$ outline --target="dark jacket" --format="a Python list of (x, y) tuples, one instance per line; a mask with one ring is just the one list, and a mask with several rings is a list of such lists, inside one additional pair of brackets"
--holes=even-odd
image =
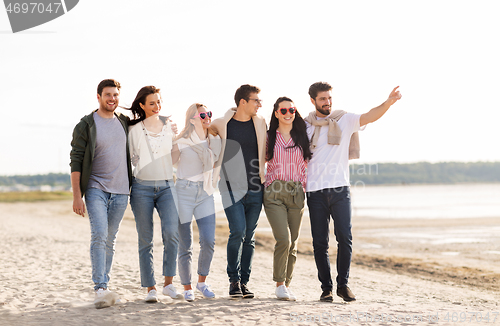
[[(70, 154), (70, 160), (71, 172), (81, 172), (80, 183), (81, 195), (83, 196), (87, 188), (92, 169), (92, 165), (96, 143), (96, 126), (93, 117), (93, 113), (97, 111), (97, 109), (88, 115), (83, 117), (73, 130), (73, 136), (71, 144), (72, 148)], [(115, 116), (119, 119), (125, 131), (128, 140), (128, 122), (131, 120), (126, 116), (120, 113), (114, 112)], [(132, 181), (132, 170), (129, 149), (129, 145), (127, 140), (126, 145), (127, 163), (129, 183), (130, 188)]]

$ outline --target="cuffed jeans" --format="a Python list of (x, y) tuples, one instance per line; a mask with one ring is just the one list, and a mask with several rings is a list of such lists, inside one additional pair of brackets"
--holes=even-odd
[(351, 213), (350, 190), (346, 185), (345, 187), (330, 188), (307, 193), (307, 202), (309, 209), (315, 262), (318, 270), (318, 276), (322, 290), (332, 290), (333, 285), (332, 281), (328, 251), (329, 247), (329, 230), (330, 216), (333, 220), (334, 226), (334, 232), (337, 242), (337, 274), (336, 281), (338, 287), (347, 285), (348, 281), (352, 252)]
[(255, 240), (254, 236), (262, 206), (263, 200), (263, 191), (248, 191), (239, 201), (235, 202), (231, 191), (221, 192), (222, 199), (225, 209), (225, 213), (228, 221), (230, 233), (227, 245), (227, 271), (230, 283), (239, 281), (243, 284), (247, 284), (250, 278), (251, 268), (255, 247)]
[(305, 196), (301, 182), (275, 180), (264, 190), (264, 208), (276, 242), (274, 250), (273, 273), (273, 281), (278, 282), (284, 282), (287, 287), (290, 285), (297, 256), (297, 241), (299, 236), (304, 207), (304, 202)]
[(194, 215), (198, 227), (200, 250), (198, 260), (198, 267), (197, 274), (203, 276), (208, 276), (214, 252), (215, 240), (215, 227), (216, 225), (214, 200), (213, 195), (208, 195), (203, 189), (203, 181), (195, 182), (183, 179), (178, 179), (175, 186), (177, 192), (179, 208), (179, 217), (180, 221), (179, 228), (179, 252), (178, 256), (179, 262), (179, 274), (182, 286), (191, 284), (191, 269), (193, 248), (192, 243), (193, 239), (191, 222)]
[(160, 218), (163, 244), (163, 276), (171, 277), (176, 275), (176, 269), (178, 246), (179, 241), (178, 234), (179, 219), (177, 209), (175, 189), (173, 187), (173, 181), (169, 180), (151, 181), (145, 181), (134, 178), (132, 186), (130, 202), (135, 217), (138, 236), (139, 259), (141, 276), (141, 283), (142, 287), (150, 287), (155, 286), (155, 282), (153, 258), (153, 210), (156, 209)]
[(92, 269), (92, 279), (95, 285), (94, 290), (101, 288), (106, 289), (110, 279), (109, 274), (111, 270), (115, 248), (116, 237), (128, 202), (128, 195), (122, 194), (112, 194), (96, 188), (88, 188), (85, 193), (85, 201), (89, 218), (91, 230), (91, 235), (90, 254)]

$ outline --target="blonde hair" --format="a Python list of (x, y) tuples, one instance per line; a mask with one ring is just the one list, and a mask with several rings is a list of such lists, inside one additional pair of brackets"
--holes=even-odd
[[(190, 121), (197, 112), (198, 114), (198, 109), (201, 107), (207, 107), (203, 104), (199, 103), (194, 103), (187, 109), (186, 114), (185, 125), (183, 129), (180, 133), (176, 138), (175, 140), (177, 140), (181, 138), (189, 138), (191, 134), (194, 130), (194, 126)], [(215, 136), (217, 134), (214, 129), (210, 126), (208, 129), (209, 133)]]

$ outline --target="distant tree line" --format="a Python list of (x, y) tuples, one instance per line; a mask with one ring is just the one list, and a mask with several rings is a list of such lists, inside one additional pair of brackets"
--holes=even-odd
[[(442, 184), (465, 183), (487, 183), (500, 182), (500, 162), (447, 162), (439, 163), (420, 162), (407, 164), (389, 163), (359, 164), (351, 164), (350, 168), (351, 184), (358, 182), (362, 182), (365, 184), (427, 184), (438, 183)], [(0, 176), (0, 186), (12, 186), (18, 184), (29, 186), (38, 186), (42, 185), (59, 186), (65, 186), (70, 187), (70, 175), (62, 173), (48, 173), (50, 174)]]
[(71, 185), (70, 176), (69, 174), (61, 173), (51, 173), (47, 174), (27, 175), (1, 176), (0, 177), (0, 186), (12, 186), (16, 185), (35, 186), (49, 185), (52, 186), (65, 186), (69, 187)]
[(352, 164), (350, 167), (351, 184), (358, 182), (362, 182), (366, 184), (427, 184), (438, 183), (443, 184), (466, 183), (489, 183), (500, 182), (500, 162), (445, 162), (439, 163), (419, 162), (417, 163), (402, 164), (392, 163), (364, 164)]

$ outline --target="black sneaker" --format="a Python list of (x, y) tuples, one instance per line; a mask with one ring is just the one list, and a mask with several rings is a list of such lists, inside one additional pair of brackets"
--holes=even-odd
[(333, 301), (333, 297), (332, 292), (331, 290), (324, 290), (320, 297), (320, 301), (327, 302), (331, 302)]
[(241, 298), (243, 295), (241, 290), (239, 281), (235, 282), (231, 282), (230, 284), (229, 293), (230, 297), (235, 298)]
[(251, 292), (248, 288), (246, 284), (241, 284), (241, 291), (243, 295), (243, 298), (247, 298), (249, 299), (254, 298), (254, 293)]
[(347, 302), (355, 301), (356, 299), (354, 295), (347, 285), (342, 287), (337, 287), (337, 295)]

